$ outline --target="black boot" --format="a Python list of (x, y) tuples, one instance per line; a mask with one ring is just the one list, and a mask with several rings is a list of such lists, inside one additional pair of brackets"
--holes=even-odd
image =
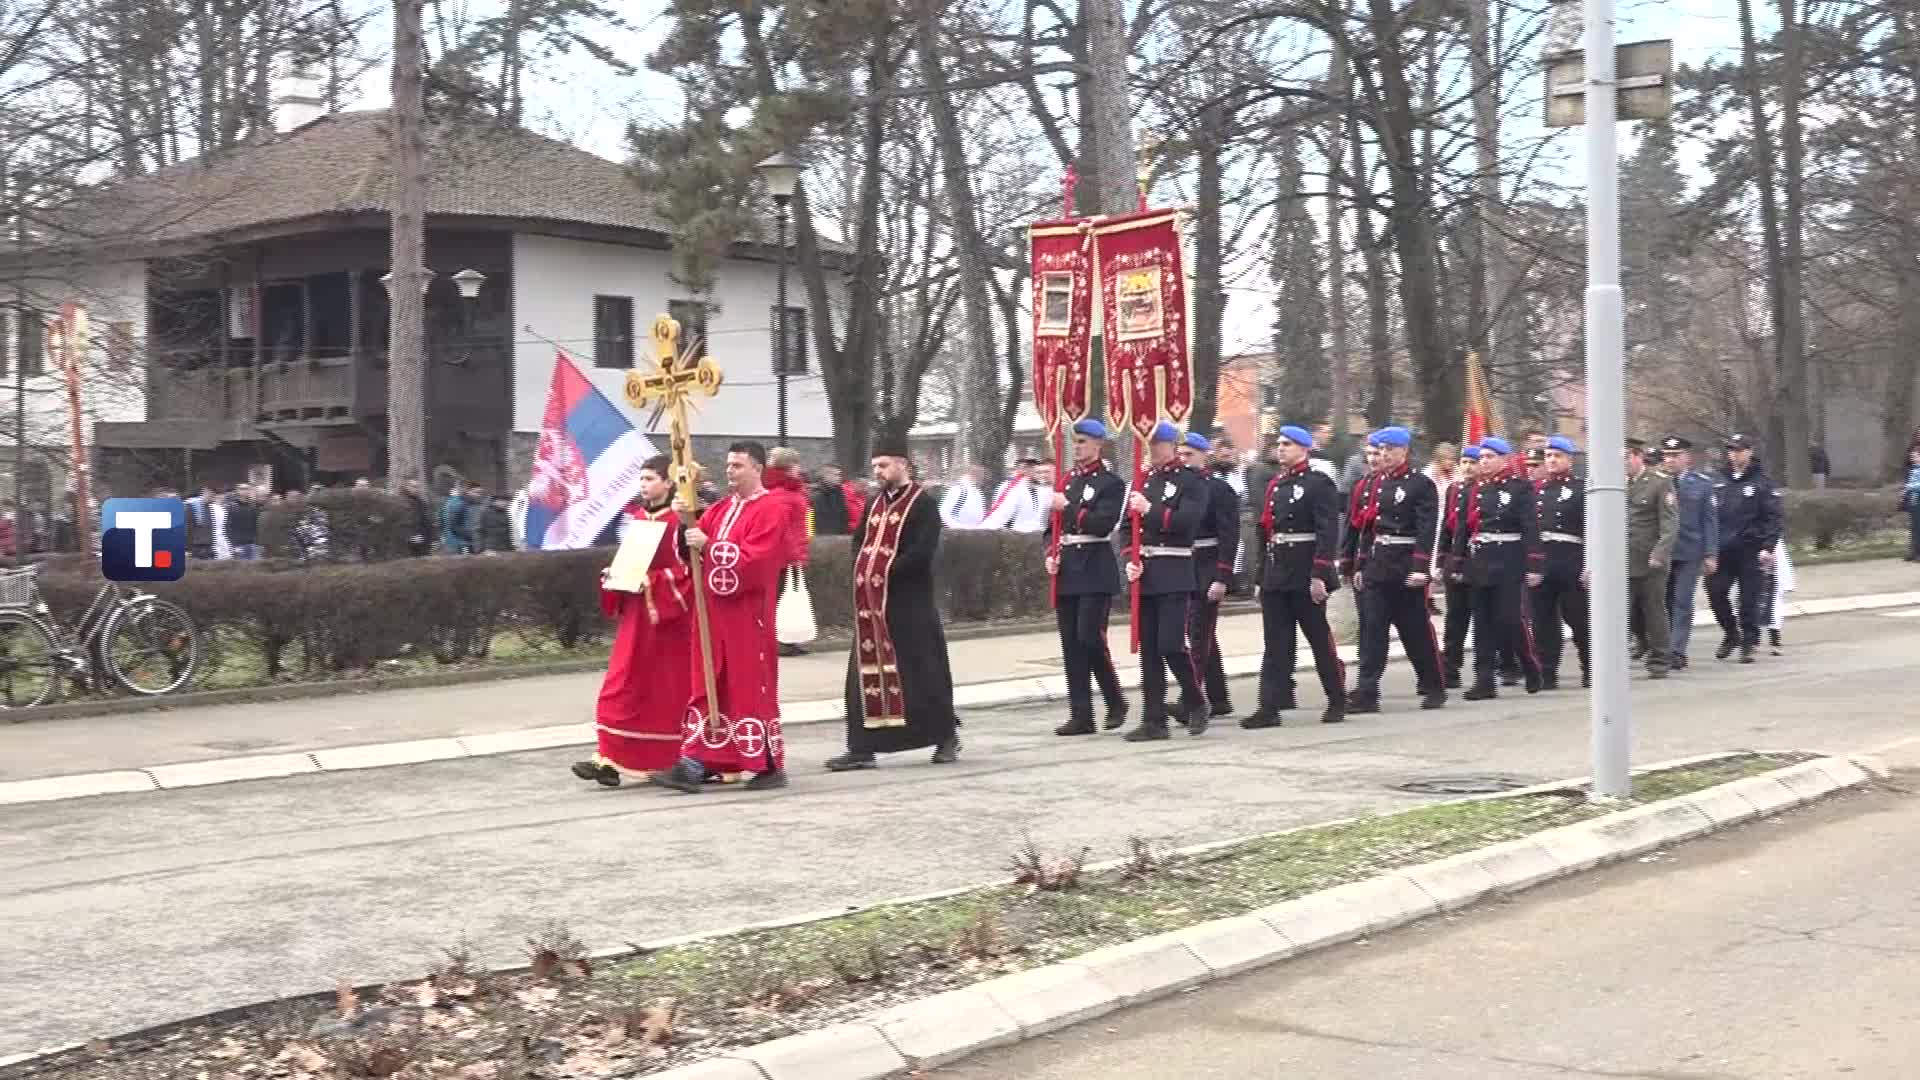
[(1525, 691), (1530, 695), (1539, 693), (1545, 688), (1544, 677), (1541, 673), (1529, 671), (1524, 675)]
[(1347, 710), (1344, 703), (1336, 702), (1328, 704), (1321, 717), (1321, 721), (1324, 725), (1344, 722)]
[(789, 781), (783, 769), (757, 774), (744, 785), (745, 789), (749, 791), (758, 791), (773, 790), (788, 787)]
[(1124, 741), (1133, 742), (1142, 742), (1164, 740), (1170, 738), (1170, 732), (1164, 720), (1155, 721), (1150, 719), (1143, 721), (1135, 728), (1122, 737)]
[(1199, 736), (1205, 733), (1210, 723), (1211, 711), (1206, 705), (1197, 705), (1188, 710), (1185, 722), (1190, 736)]
[(1540, 691), (1556, 691), (1560, 688), (1557, 670), (1549, 670), (1541, 672), (1540, 681)]
[(1096, 729), (1090, 718), (1083, 721), (1079, 720), (1071, 720), (1055, 728), (1054, 734), (1061, 737), (1095, 734)]
[(850, 751), (829, 759), (823, 764), (828, 771), (839, 772), (854, 771), (877, 768), (876, 756), (870, 753), (863, 754)]
[(696, 763), (690, 763), (687, 759), (683, 759), (666, 772), (656, 772), (649, 779), (654, 784), (689, 794), (697, 794), (702, 793), (705, 769)]
[(1497, 688), (1492, 681), (1478, 682), (1464, 693), (1463, 698), (1468, 701), (1496, 700), (1498, 696)]
[(1282, 726), (1282, 718), (1275, 712), (1262, 708), (1242, 719), (1239, 724), (1243, 729), (1252, 730), (1258, 730), (1278, 727)]
[(592, 781), (597, 780), (601, 766), (599, 762), (594, 760), (575, 762), (571, 767), (572, 774), (581, 780)]
[(1629, 652), (1629, 660), (1639, 661), (1647, 652), (1647, 646), (1643, 641), (1636, 639), (1630, 643)]
[(1448, 700), (1448, 695), (1444, 689), (1429, 691), (1422, 695), (1421, 709), (1429, 711), (1443, 708)]
[(1739, 652), (1739, 663), (1744, 664), (1752, 664), (1756, 662), (1754, 654), (1755, 650), (1755, 646), (1751, 644), (1747, 644), (1743, 643), (1740, 647)]
[(1378, 686), (1359, 686), (1349, 693), (1346, 704), (1346, 712), (1351, 715), (1376, 714), (1381, 711)]
[(1213, 702), (1210, 707), (1210, 717), (1218, 717), (1231, 716), (1234, 710), (1229, 701), (1223, 699)]
[[(955, 733), (939, 744), (931, 758), (931, 764), (948, 764), (957, 762), (961, 748), (961, 743), (959, 735)], [(1091, 732), (1090, 725), (1087, 731)]]
[(1462, 684), (1462, 680), (1460, 672), (1456, 670), (1447, 672), (1444, 682), (1445, 688), (1449, 690), (1456, 690), (1461, 688)]
[(1109, 706), (1103, 725), (1103, 730), (1112, 731), (1124, 726), (1129, 714), (1129, 706), (1123, 701), (1117, 705)]
[(1781, 655), (1782, 642), (1780, 630), (1771, 628), (1767, 631), (1770, 647), (1773, 655)]
[(1723, 637), (1722, 642), (1715, 652), (1716, 659), (1725, 661), (1739, 648), (1739, 642), (1732, 636)]

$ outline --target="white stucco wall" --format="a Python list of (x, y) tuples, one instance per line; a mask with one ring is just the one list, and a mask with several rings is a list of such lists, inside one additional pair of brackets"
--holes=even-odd
[[(602, 391), (640, 427), (648, 417), (628, 407), (623, 394), (625, 372), (593, 367), (593, 296), (629, 296), (634, 302), (636, 364), (651, 364), (650, 326), (656, 315), (667, 313), (669, 300), (691, 297), (670, 279), (669, 252), (541, 235), (519, 234), (514, 237), (513, 276), (515, 326), (514, 423), (516, 432), (539, 431), (554, 364), (554, 348), (532, 337), (523, 327), (563, 344)], [(770, 312), (775, 298), (776, 270), (772, 264), (733, 260), (722, 266), (712, 300), (719, 308), (710, 316), (708, 353), (723, 370), (725, 382), (716, 399), (702, 399), (693, 423), (695, 434), (772, 439), (777, 429), (777, 394), (771, 357)], [(789, 433), (796, 438), (830, 438), (830, 413), (810, 341), (816, 330), (809, 315), (808, 374), (788, 379)], [(796, 274), (789, 272), (789, 305), (802, 307)]]
[[(142, 262), (126, 262), (63, 273), (58, 280), (27, 278), (18, 283), (31, 304), (45, 311), (48, 318), (57, 318), (62, 303), (77, 303), (86, 310), (91, 345), (81, 364), (85, 439), (92, 441), (95, 421), (133, 422), (146, 420), (143, 361), (146, 325), (145, 312), (146, 272)], [(43, 374), (26, 379), (29, 442), (38, 445), (62, 445), (70, 438), (69, 407), (64, 376), (56, 357), (48, 357)], [(6, 442), (11, 443), (16, 379), (13, 364), (17, 359), (12, 319), (0, 319), (0, 339), (4, 341), (9, 368), (0, 381), (0, 401), (5, 403), (0, 422), (7, 426)], [(105, 346), (113, 323), (127, 323), (131, 331), (131, 348), (125, 368), (111, 363)]]

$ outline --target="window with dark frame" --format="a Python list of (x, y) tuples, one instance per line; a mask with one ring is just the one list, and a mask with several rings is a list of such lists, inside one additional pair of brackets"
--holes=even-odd
[(594, 299), (594, 360), (596, 368), (609, 369), (631, 369), (634, 365), (635, 348), (634, 335), (634, 310), (632, 297), (596, 295)]
[(781, 320), (781, 309), (772, 306), (769, 310), (769, 323), (773, 352), (769, 362), (774, 373), (778, 376), (784, 356), (785, 372), (789, 377), (805, 375), (808, 371), (807, 336), (807, 309), (800, 307), (785, 308), (786, 347), (783, 353), (778, 346)]
[(22, 373), (28, 376), (44, 375), (46, 368), (46, 314), (37, 311), (16, 309), (16, 360)]
[(698, 300), (674, 299), (668, 301), (668, 315), (680, 325), (679, 346), (682, 350), (694, 350), (699, 357), (711, 354), (713, 349), (709, 333), (708, 321), (711, 309), (707, 303)]

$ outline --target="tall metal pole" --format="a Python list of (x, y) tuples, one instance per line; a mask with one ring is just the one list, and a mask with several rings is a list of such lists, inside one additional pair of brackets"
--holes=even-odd
[(788, 349), (789, 331), (788, 324), (787, 277), (788, 252), (787, 247), (788, 197), (776, 196), (776, 236), (778, 249), (776, 286), (775, 349), (777, 396), (777, 445), (788, 446), (788, 380), (789, 364)]
[(1630, 794), (1631, 722), (1626, 651), (1626, 524), (1625, 520), (1623, 307), (1619, 278), (1620, 256), (1615, 33), (1612, 0), (1585, 0), (1585, 109), (1587, 193), (1588, 283), (1586, 299), (1586, 342), (1590, 462), (1587, 539), (1591, 577), (1591, 635), (1594, 684), (1590, 702), (1594, 794), (1620, 798)]
[(393, 178), (390, 219), (388, 442), (388, 485), (397, 494), (406, 479), (425, 480), (427, 447), (427, 374), (424, 302), (426, 185), (424, 131), (422, 0), (395, 0), (390, 153)]
[[(25, 334), (27, 317), (27, 298), (22, 274), (15, 282), (15, 300), (12, 312), (13, 334), (7, 341), (13, 352), (15, 401), (14, 434), (15, 438), (14, 471), (14, 551), (10, 553), (17, 561), (24, 546), (24, 532), (27, 520), (24, 495), (27, 455), (26, 360), (25, 350), (19, 346)], [(25, 251), (28, 236), (24, 213), (25, 185), (22, 176), (13, 176), (11, 211), (13, 215), (13, 238), (18, 250)], [(78, 508), (76, 504), (76, 531), (83, 554), (88, 550), (85, 533), (78, 533)], [(0, 184), (9, 177), (0, 174)]]

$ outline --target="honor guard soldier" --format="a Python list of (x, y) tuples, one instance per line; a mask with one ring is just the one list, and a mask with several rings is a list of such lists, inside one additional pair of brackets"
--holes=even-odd
[(1380, 681), (1386, 668), (1389, 630), (1397, 631), (1406, 655), (1415, 670), (1423, 709), (1442, 708), (1447, 698), (1438, 647), (1429, 615), (1430, 545), (1438, 533), (1438, 493), (1432, 480), (1409, 467), (1410, 434), (1405, 428), (1388, 427), (1374, 434), (1380, 449), (1380, 469), (1364, 484), (1368, 491), (1363, 500), (1357, 499), (1358, 532), (1349, 548), (1356, 553), (1353, 584), (1361, 614), (1360, 671), (1346, 711), (1356, 714), (1380, 712)]
[[(1741, 664), (1753, 663), (1760, 636), (1763, 596), (1772, 592), (1767, 579), (1784, 526), (1781, 500), (1763, 466), (1755, 457), (1752, 438), (1736, 432), (1726, 440), (1727, 468), (1715, 487), (1719, 537), (1718, 568), (1708, 581), (1709, 600), (1724, 637), (1715, 657), (1724, 660), (1738, 648)], [(1740, 593), (1737, 618), (1730, 594), (1737, 583)]]
[(1479, 482), (1476, 471), (1480, 450), (1479, 445), (1468, 445), (1461, 450), (1462, 469), (1444, 490), (1445, 506), (1443, 512), (1435, 563), (1444, 585), (1445, 604), (1443, 657), (1446, 689), (1460, 689), (1466, 645), (1472, 621), (1472, 590), (1467, 581), (1464, 557), (1456, 554), (1459, 534), (1468, 516), (1467, 509)]
[(1482, 441), (1477, 467), (1481, 480), (1466, 510), (1466, 527), (1455, 536), (1455, 556), (1464, 555), (1467, 577), (1473, 588), (1473, 623), (1479, 631), (1475, 655), (1475, 683), (1464, 696), (1469, 700), (1488, 700), (1497, 697), (1496, 676), (1500, 654), (1516, 657), (1523, 671), (1528, 694), (1542, 689), (1541, 668), (1533, 647), (1527, 592), (1543, 580), (1544, 553), (1541, 549), (1535, 487), (1505, 440), (1490, 437)]
[[(1197, 433), (1188, 433), (1181, 454), (1184, 464), (1203, 479), (1208, 501), (1193, 547), (1197, 594), (1188, 620), (1187, 641), (1196, 674), (1204, 689), (1210, 717), (1231, 714), (1223, 661), (1216, 636), (1220, 605), (1232, 581), (1239, 544), (1239, 494), (1227, 480), (1211, 469), (1209, 458), (1213, 448), (1207, 438)], [(1192, 702), (1183, 702), (1182, 714), (1189, 713)]]
[(1163, 420), (1152, 430), (1149, 451), (1151, 463), (1144, 491), (1135, 491), (1128, 497), (1128, 535), (1140, 528), (1140, 560), (1127, 563), (1127, 581), (1140, 583), (1139, 632), (1143, 713), (1141, 723), (1124, 738), (1136, 742), (1164, 739), (1170, 736), (1166, 703), (1166, 675), (1170, 670), (1187, 707), (1185, 719), (1190, 735), (1203, 734), (1210, 719), (1204, 695), (1185, 641), (1187, 623), (1197, 584), (1192, 545), (1209, 502), (1203, 476), (1186, 467), (1177, 456), (1183, 437), (1174, 425)]
[(1564, 649), (1563, 624), (1571, 630), (1581, 669), (1583, 688), (1591, 685), (1590, 672), (1588, 574), (1585, 565), (1585, 488), (1572, 471), (1578, 447), (1565, 436), (1551, 436), (1545, 454), (1546, 478), (1537, 485), (1537, 504), (1544, 563), (1541, 583), (1532, 590), (1534, 624), (1540, 635), (1543, 690), (1558, 690), (1559, 669)]
[(1054, 732), (1061, 737), (1093, 733), (1092, 685), (1097, 681), (1106, 707), (1104, 726), (1108, 731), (1124, 725), (1128, 710), (1108, 646), (1108, 627), (1113, 596), (1121, 591), (1120, 569), (1110, 538), (1123, 514), (1126, 483), (1108, 468), (1102, 457), (1107, 432), (1100, 420), (1084, 419), (1073, 425), (1073, 465), (1063, 492), (1055, 492), (1052, 503), (1061, 531), (1057, 555), (1048, 557), (1048, 572), (1056, 576), (1056, 612), (1070, 705), (1070, 720)]
[(1303, 427), (1283, 426), (1276, 445), (1279, 469), (1265, 490), (1257, 532), (1267, 552), (1261, 586), (1263, 648), (1258, 709), (1240, 722), (1244, 729), (1280, 727), (1283, 712), (1297, 707), (1295, 693), (1296, 629), (1307, 638), (1326, 700), (1322, 723), (1343, 721), (1346, 707), (1344, 667), (1337, 654), (1326, 610), (1329, 595), (1339, 587), (1334, 567), (1340, 527), (1340, 498), (1332, 478), (1311, 468), (1312, 437)]
[[(1350, 584), (1357, 579), (1364, 567), (1368, 550), (1359, 542), (1366, 523), (1370, 519), (1375, 480), (1379, 471), (1378, 431), (1368, 435), (1364, 447), (1365, 472), (1356, 480), (1345, 499), (1346, 505), (1342, 525), (1340, 558), (1337, 568), (1339, 577)], [(1357, 634), (1361, 640), (1365, 638), (1368, 612), (1355, 593)]]
[(1647, 644), (1644, 654), (1649, 678), (1662, 679), (1667, 675), (1671, 657), (1670, 629), (1665, 610), (1669, 564), (1678, 532), (1678, 497), (1671, 479), (1648, 465), (1642, 440), (1627, 439), (1625, 465), (1627, 478), (1626, 505), (1628, 558), (1629, 620), (1642, 628)]

